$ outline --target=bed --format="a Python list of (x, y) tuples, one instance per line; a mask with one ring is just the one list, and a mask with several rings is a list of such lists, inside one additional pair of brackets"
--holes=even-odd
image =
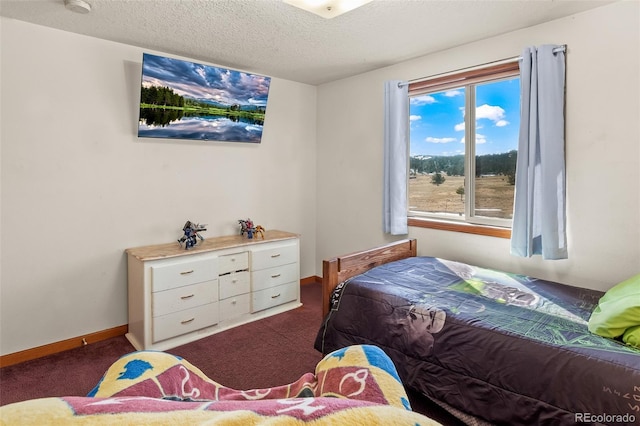
[(235, 390), (215, 382), (186, 360), (168, 353), (155, 351), (140, 351), (125, 355), (112, 364), (89, 395), (43, 398), (14, 403), (0, 407), (0, 424), (5, 425), (172, 425), (207, 425), (218, 424), (243, 426), (250, 425), (359, 425), (438, 426), (437, 422), (413, 411), (393, 363), (383, 351), (372, 345), (353, 345), (327, 354), (317, 365), (315, 371), (304, 374), (294, 383), (265, 389)]
[(443, 259), (417, 256), (417, 240), (403, 240), (380, 247), (323, 261), (323, 321), (314, 346), (323, 354), (352, 344), (370, 344), (382, 348), (394, 362), (405, 386), (457, 412), (461, 411), (494, 424), (515, 425), (555, 425), (583, 423), (608, 424), (640, 424), (640, 351), (615, 340), (589, 333), (587, 326), (590, 314), (604, 293), (520, 275), (510, 274)]

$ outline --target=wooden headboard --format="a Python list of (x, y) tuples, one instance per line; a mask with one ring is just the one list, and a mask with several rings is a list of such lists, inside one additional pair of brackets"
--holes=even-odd
[(417, 256), (417, 239), (405, 239), (379, 247), (332, 258), (323, 261), (322, 296), (322, 316), (326, 316), (330, 308), (330, 300), (331, 294), (338, 284), (354, 276), (362, 273), (374, 267), (393, 261)]

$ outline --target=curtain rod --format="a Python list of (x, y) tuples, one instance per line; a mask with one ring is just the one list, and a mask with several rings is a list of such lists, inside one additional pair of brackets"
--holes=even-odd
[[(523, 60), (522, 56), (517, 56), (515, 57), (503, 59), (481, 64), (476, 66), (463, 68), (443, 73), (436, 74), (429, 76), (403, 82), (398, 83), (398, 87), (403, 87), (413, 83), (437, 77), (453, 74), (464, 71), (470, 71), (470, 70), (483, 68), (492, 65), (498, 65), (502, 63), (506, 63)], [(567, 45), (563, 45), (553, 49), (553, 53), (566, 52)]]

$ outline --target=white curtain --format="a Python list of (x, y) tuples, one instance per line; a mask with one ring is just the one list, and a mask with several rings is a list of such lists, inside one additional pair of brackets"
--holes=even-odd
[(384, 100), (384, 172), (383, 195), (383, 232), (395, 235), (408, 234), (407, 217), (407, 204), (408, 142), (409, 105), (408, 94), (408, 86), (405, 82), (395, 81), (385, 81)]
[(517, 256), (528, 257), (541, 254), (544, 259), (564, 259), (568, 258), (566, 230), (565, 193), (564, 98), (565, 94), (565, 54), (562, 46), (552, 45), (544, 45), (539, 47), (528, 47), (524, 49), (520, 65), (521, 103), (519, 139), (513, 221), (511, 243), (511, 253)]

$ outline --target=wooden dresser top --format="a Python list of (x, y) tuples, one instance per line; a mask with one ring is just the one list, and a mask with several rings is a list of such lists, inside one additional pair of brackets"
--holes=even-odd
[(191, 249), (187, 250), (177, 242), (131, 248), (125, 250), (128, 255), (132, 256), (141, 261), (148, 261), (188, 255), (224, 249), (253, 245), (268, 242), (298, 238), (298, 234), (282, 231), (274, 230), (264, 231), (264, 239), (254, 235), (254, 239), (248, 239), (246, 236), (234, 235), (206, 238)]

